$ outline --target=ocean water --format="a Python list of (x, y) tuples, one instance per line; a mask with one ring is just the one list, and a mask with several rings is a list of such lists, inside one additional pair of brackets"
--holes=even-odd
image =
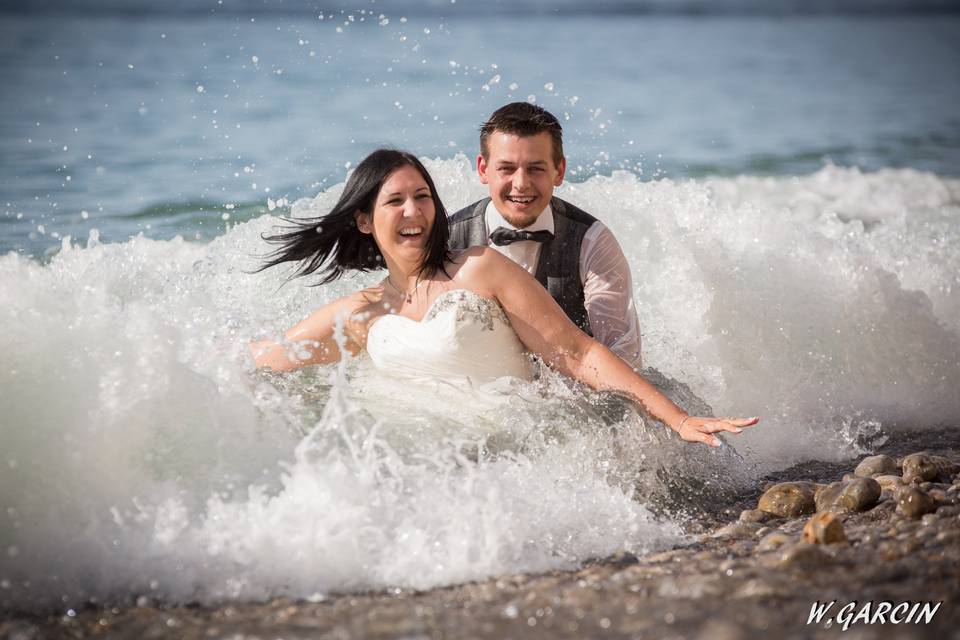
[[(625, 549), (641, 553), (684, 541), (681, 526), (697, 499), (741, 488), (763, 473), (807, 459), (836, 460), (868, 452), (893, 432), (957, 425), (960, 411), (960, 140), (957, 17), (905, 15), (522, 15), (512, 19), (458, 7), (373, 4), (333, 11), (230, 11), (212, 3), (206, 13), (152, 9), (144, 14), (93, 3), (87, 12), (5, 13), (0, 41), (0, 180), (0, 608), (32, 611), (146, 597), (167, 602), (261, 599), (280, 595), (315, 599), (354, 589), (436, 586), (505, 573), (567, 567)], [(564, 118), (571, 172), (558, 194), (599, 215), (619, 237), (633, 269), (647, 364), (662, 386), (688, 406), (706, 401), (718, 414), (761, 415), (764, 421), (717, 452), (679, 443), (611, 398), (570, 388), (552, 375), (523, 389), (498, 412), (469, 411), (470, 404), (415, 403), (398, 391), (395, 418), (374, 419), (362, 361), (282, 376), (254, 371), (245, 344), (254, 337), (276, 335), (318, 306), (379, 276), (361, 276), (320, 288), (287, 279), (284, 269), (252, 274), (266, 248), (259, 237), (287, 216), (321, 212), (335, 201), (349, 167), (380, 143), (404, 146), (422, 154), (451, 210), (484, 195), (471, 169), (477, 125), (491, 110), (511, 99), (534, 99)]]
[(478, 125), (497, 107), (512, 100), (535, 100), (562, 117), (572, 182), (626, 168), (644, 179), (750, 175), (807, 175), (829, 162), (869, 170), (906, 167), (955, 177), (960, 166), (960, 83), (958, 79), (960, 15), (685, 16), (681, 15), (516, 15), (463, 3), (423, 13), (420, 3), (359, 3), (351, 10), (226, 13), (230, 1), (185, 13), (175, 10), (138, 16), (134, 2), (124, 11), (77, 9), (72, 13), (3, 15), (0, 33), (0, 249), (44, 257), (66, 234), (82, 241), (94, 227), (105, 241), (122, 241), (138, 233), (164, 240), (178, 235), (207, 241), (224, 231), (222, 216), (243, 220), (263, 213), (268, 200), (295, 200), (342, 181), (348, 167), (378, 145), (402, 146), (428, 157), (476, 156)]

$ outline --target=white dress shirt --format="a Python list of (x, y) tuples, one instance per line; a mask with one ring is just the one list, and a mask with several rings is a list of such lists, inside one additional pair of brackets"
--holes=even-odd
[[(581, 282), (584, 292), (584, 304), (593, 336), (634, 368), (641, 368), (641, 341), (638, 318), (632, 295), (633, 287), (629, 265), (618, 243), (608, 228), (597, 220), (587, 231), (581, 245), (579, 260)], [(504, 219), (491, 200), (485, 211), (485, 220), (489, 246), (517, 263), (531, 274), (535, 275), (542, 244), (534, 241), (518, 241), (502, 247), (489, 242), (489, 234), (498, 227), (517, 229)], [(549, 203), (537, 220), (522, 230), (531, 232), (544, 230), (554, 233), (554, 217)]]

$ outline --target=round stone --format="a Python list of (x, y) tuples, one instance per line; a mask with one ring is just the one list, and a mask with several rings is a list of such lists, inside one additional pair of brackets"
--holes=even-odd
[(903, 477), (904, 483), (919, 483), (932, 480), (939, 474), (939, 469), (932, 461), (929, 455), (921, 453), (916, 453), (907, 456), (902, 460)]
[(855, 477), (870, 477), (876, 475), (892, 474), (898, 472), (899, 468), (893, 458), (888, 455), (878, 455), (865, 457), (857, 466), (854, 472)]
[(936, 503), (930, 496), (916, 488), (908, 487), (900, 491), (897, 498), (898, 511), (905, 516), (916, 519), (936, 509)]
[(878, 504), (881, 494), (881, 485), (872, 478), (859, 477), (845, 482), (834, 482), (815, 494), (816, 511), (859, 512), (867, 510)]
[(781, 517), (795, 517), (809, 514), (814, 512), (816, 507), (813, 488), (810, 483), (800, 482), (783, 482), (770, 487), (761, 497), (758, 503), (758, 509)]
[(947, 458), (926, 453), (919, 452), (907, 456), (902, 460), (903, 478), (905, 483), (921, 483), (927, 481), (933, 481), (941, 477), (947, 479), (955, 475), (960, 467)]
[(811, 544), (830, 544), (846, 542), (847, 540), (842, 523), (833, 513), (826, 511), (814, 515), (808, 521), (804, 527), (802, 538), (804, 542)]

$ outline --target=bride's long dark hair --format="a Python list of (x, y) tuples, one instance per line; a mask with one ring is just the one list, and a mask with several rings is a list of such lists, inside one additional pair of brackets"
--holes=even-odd
[(446, 211), (438, 195), (433, 181), (423, 164), (413, 155), (405, 151), (390, 149), (378, 149), (362, 160), (350, 176), (339, 199), (330, 212), (317, 218), (297, 219), (283, 219), (294, 226), (283, 228), (273, 235), (262, 235), (263, 240), (280, 246), (265, 257), (265, 262), (257, 272), (287, 262), (300, 262), (292, 277), (305, 276), (319, 271), (321, 279), (317, 284), (325, 284), (340, 278), (348, 269), (365, 272), (385, 268), (384, 259), (371, 234), (360, 233), (354, 217), (357, 211), (372, 215), (377, 195), (382, 185), (393, 172), (404, 166), (411, 166), (419, 172), (429, 187), (435, 210), (435, 219), (426, 243), (424, 260), (420, 267), (421, 274), (442, 270), (449, 253), (447, 248), (449, 233)]

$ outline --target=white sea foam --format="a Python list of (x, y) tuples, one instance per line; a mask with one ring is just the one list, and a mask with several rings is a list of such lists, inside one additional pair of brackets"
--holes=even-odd
[[(476, 460), (470, 444), (438, 436), (442, 408), (424, 407), (426, 429), (401, 446), (390, 433), (418, 423), (406, 410), (395, 424), (376, 424), (338, 368), (280, 376), (252, 373), (245, 345), (252, 336), (278, 333), (314, 308), (358, 286), (357, 278), (320, 289), (283, 281), (284, 271), (248, 274), (265, 248), (258, 236), (278, 221), (266, 215), (205, 244), (135, 238), (123, 244), (69, 246), (45, 265), (11, 254), (0, 258), (0, 588), (1, 608), (31, 608), (146, 594), (171, 601), (294, 596), (393, 586), (427, 587), (503, 573), (567, 566), (621, 549), (641, 551), (677, 541), (677, 524), (653, 517), (641, 498), (654, 495), (666, 457), (715, 482), (735, 458), (672, 444), (559, 385), (543, 406), (524, 404), (495, 424), (503, 436), (497, 452)], [(956, 422), (960, 414), (960, 295), (960, 182), (913, 171), (861, 172), (829, 166), (808, 177), (642, 182), (628, 172), (563, 186), (559, 194), (601, 217), (616, 232), (633, 266), (646, 364), (686, 383), (720, 413), (761, 414), (765, 422), (734, 441), (766, 470), (808, 458), (833, 459), (854, 454), (880, 429)], [(483, 195), (466, 160), (429, 162), (444, 201), (452, 207)], [(298, 216), (325, 210), (340, 192), (338, 186), (293, 207)]]

